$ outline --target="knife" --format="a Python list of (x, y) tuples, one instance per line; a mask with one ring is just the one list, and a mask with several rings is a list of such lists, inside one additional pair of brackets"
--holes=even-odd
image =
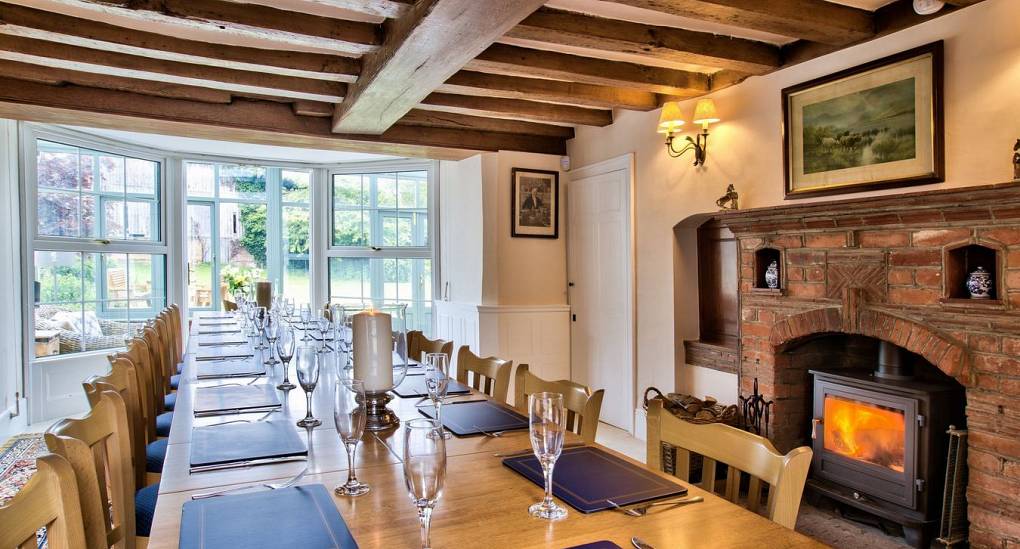
[(654, 549), (654, 547), (635, 536), (630, 539), (632, 544), (635, 549)]

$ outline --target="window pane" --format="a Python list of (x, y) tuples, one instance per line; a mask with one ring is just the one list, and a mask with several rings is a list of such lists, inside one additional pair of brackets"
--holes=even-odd
[(370, 239), (370, 233), (368, 224), (365, 221), (363, 212), (359, 210), (339, 210), (334, 212), (334, 233), (333, 244), (339, 246), (368, 246)]
[(358, 303), (369, 300), (372, 296), (369, 277), (369, 258), (329, 258), (329, 279), (330, 301), (340, 303)]
[(155, 227), (156, 213), (156, 203), (147, 201), (129, 201), (127, 204), (127, 223), (126, 238), (136, 240), (156, 240), (157, 238)]
[(337, 303), (352, 303), (390, 301), (408, 304), (408, 324), (410, 328), (431, 332), (431, 315), (432, 283), (431, 260), (423, 258), (370, 258), (334, 257), (329, 260), (330, 301)]
[(80, 238), (94, 238), (99, 235), (98, 202), (96, 195), (88, 194), (81, 195), (81, 215)]
[(309, 203), (311, 172), (299, 171), (281, 170), (281, 190), (283, 202), (292, 203)]
[(220, 272), (222, 281), (232, 287), (246, 279), (246, 285), (251, 284), (255, 281), (266, 279), (266, 270), (267, 248), (266, 244), (267, 208), (265, 204), (245, 204), (221, 203), (219, 207), (219, 248)]
[(165, 284), (164, 261), (162, 255), (130, 254), (129, 261), (128, 296), (135, 305), (143, 298), (148, 299), (165, 295)]
[(108, 199), (103, 201), (104, 207), (104, 219), (105, 227), (103, 233), (103, 238), (114, 239), (125, 239), (124, 216), (124, 201), (120, 200), (112, 200)]
[(428, 172), (423, 171), (351, 175), (334, 174), (333, 179), (333, 246), (373, 246), (394, 248), (403, 247), (425, 247), (429, 245), (427, 224), (428, 210)]
[(50, 142), (38, 141), (37, 164), (37, 178), (39, 186), (58, 189), (79, 189), (79, 162), (77, 148)]
[(101, 192), (110, 192), (123, 193), (125, 188), (124, 161), (124, 157), (115, 156), (99, 155), (99, 166), (100, 188)]
[(82, 298), (82, 291), (81, 254), (77, 252), (37, 251), (34, 255), (36, 294), (36, 302), (42, 304), (53, 303), (80, 302)]
[(201, 308), (212, 306), (219, 295), (214, 296), (212, 285), (213, 275), (213, 233), (212, 206), (203, 204), (189, 204), (187, 210), (188, 243), (187, 248), (189, 306)]
[(336, 174), (333, 178), (333, 195), (334, 207), (343, 206), (361, 206), (365, 205), (365, 195), (361, 175), (348, 175)]
[(305, 207), (283, 207), (282, 212), (282, 224), (284, 228), (283, 255), (283, 293), (285, 297), (294, 299), (296, 303), (310, 303), (309, 258), (309, 209)]
[(398, 207), (402, 209), (419, 208), (428, 208), (427, 181), (427, 172), (423, 171), (418, 172), (402, 172), (397, 174), (399, 194), (398, 199)]
[(369, 176), (370, 182), (374, 183), (374, 187), (370, 186), (370, 192), (374, 192), (377, 207), (397, 207), (397, 187), (396, 174), (373, 174)]
[(215, 175), (215, 166), (208, 164), (186, 163), (185, 174), (187, 192), (189, 196), (204, 197), (210, 197), (214, 196)]
[(219, 192), (221, 198), (238, 198), (258, 200), (264, 200), (266, 196), (266, 185), (265, 168), (255, 166), (239, 165), (221, 165), (219, 169)]
[(75, 192), (45, 191), (39, 189), (38, 194), (37, 216), (39, 235), (51, 236), (79, 237), (79, 194)]
[(128, 264), (127, 254), (103, 254), (102, 262), (105, 267), (105, 293), (100, 297), (105, 300), (117, 301), (122, 308), (126, 308), (126, 301), (129, 297)]
[(155, 195), (157, 190), (158, 182), (158, 163), (141, 159), (127, 158), (125, 167), (126, 175), (126, 193), (137, 194)]

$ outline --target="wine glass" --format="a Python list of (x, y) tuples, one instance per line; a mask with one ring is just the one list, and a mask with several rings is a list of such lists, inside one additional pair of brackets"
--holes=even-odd
[(321, 425), (321, 421), (313, 417), (312, 412), (312, 398), (314, 390), (318, 382), (319, 372), (319, 359), (317, 350), (313, 347), (305, 346), (300, 346), (296, 352), (296, 368), (298, 381), (306, 396), (307, 410), (306, 416), (301, 420), (297, 422), (297, 426), (305, 428), (313, 428)]
[(534, 453), (543, 468), (545, 489), (544, 500), (529, 507), (529, 513), (536, 517), (551, 520), (557, 520), (566, 517), (567, 513), (566, 509), (556, 504), (552, 497), (554, 465), (561, 453), (564, 439), (566, 411), (562, 394), (545, 392), (529, 395), (530, 437)]
[(305, 303), (300, 307), (300, 317), (302, 326), (303, 334), (301, 341), (309, 341), (310, 339), (308, 334), (309, 328), (309, 324), (311, 320), (311, 308), (309, 304)]
[(270, 315), (267, 319), (264, 331), (269, 343), (268, 347), (269, 359), (263, 363), (267, 365), (272, 366), (280, 363), (274, 355), (275, 345), (280, 333), (280, 321), (278, 316), (274, 315)]
[(428, 395), (436, 410), (436, 421), (440, 424), (439, 431), (445, 439), (451, 438), (451, 434), (442, 426), (441, 413), (443, 402), (447, 394), (449, 382), (449, 356), (444, 353), (428, 353), (425, 357), (424, 366), (425, 370), (424, 377)]
[(347, 451), (349, 467), (349, 474), (346, 483), (336, 487), (334, 491), (337, 495), (352, 496), (358, 496), (368, 493), (370, 489), (368, 485), (357, 480), (355, 472), (355, 453), (364, 431), (366, 422), (365, 395), (363, 381), (345, 378), (340, 378), (335, 385), (334, 396), (334, 409), (333, 413), (336, 430)]
[(255, 308), (256, 313), (254, 320), (254, 324), (256, 332), (257, 343), (254, 349), (257, 350), (263, 350), (267, 348), (263, 342), (264, 330), (267, 320), (267, 312), (265, 307), (260, 306)]
[(280, 333), (276, 345), (277, 353), (283, 365), (283, 372), (284, 376), (283, 380), (277, 387), (278, 390), (289, 391), (296, 387), (289, 379), (289, 364), (294, 354), (296, 345), (296, 340), (292, 328), (287, 328)]
[(430, 549), (430, 527), (432, 511), (440, 498), (444, 487), (446, 474), (446, 453), (445, 440), (440, 433), (441, 425), (435, 420), (423, 418), (409, 420), (405, 422), (403, 453), (403, 467), (406, 486), (412, 502), (417, 508), (419, 517), (422, 549)]
[(325, 353), (328, 346), (326, 338), (327, 333), (331, 331), (332, 323), (329, 318), (325, 317), (325, 313), (316, 319), (315, 325), (319, 333), (318, 352), (321, 353)]

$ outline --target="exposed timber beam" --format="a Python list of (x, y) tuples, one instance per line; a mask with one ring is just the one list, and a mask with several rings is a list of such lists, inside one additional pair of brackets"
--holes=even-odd
[(32, 38), (65, 44), (168, 60), (218, 67), (271, 73), (292, 76), (352, 82), (360, 72), (360, 61), (353, 58), (322, 54), (216, 44), (137, 30), (128, 31), (118, 26), (6, 3), (0, 3), (0, 34)]
[(550, 136), (569, 139), (574, 137), (574, 131), (572, 127), (523, 121), (467, 115), (463, 114), (419, 109), (413, 109), (400, 120), (398, 124), (407, 125), (465, 129), (520, 134)]
[(544, 122), (568, 125), (606, 126), (612, 123), (612, 112), (608, 110), (601, 110), (579, 107), (513, 99), (492, 98), (453, 94), (433, 93), (422, 100), (420, 108), (430, 110), (503, 118)]
[(770, 32), (779, 35), (835, 45), (845, 45), (865, 39), (874, 33), (871, 15), (868, 11), (822, 0), (606, 0), (613, 2), (660, 12), (748, 29)]
[(494, 43), (464, 67), (469, 70), (506, 75), (544, 78), (607, 86), (622, 87), (669, 95), (688, 96), (703, 94), (709, 92), (709, 76), (702, 73), (670, 69), (624, 62), (605, 60)]
[(531, 15), (507, 33), (507, 37), (532, 43), (580, 48), (597, 52), (610, 52), (669, 62), (690, 64), (757, 74), (768, 73), (781, 65), (779, 47), (767, 43), (704, 32), (661, 26), (656, 26), (592, 16), (554, 9), (543, 8)]
[(111, 52), (13, 36), (0, 35), (0, 59), (62, 69), (114, 76), (217, 89), (246, 94), (276, 96), (317, 101), (340, 101), (346, 92), (346, 83), (261, 73), (155, 59), (121, 53)]
[(402, 150), (404, 154), (437, 158), (463, 158), (467, 150), (482, 151), (512, 150), (561, 155), (565, 153), (565, 139), (555, 137), (397, 124), (379, 136), (333, 133), (331, 119), (296, 115), (290, 105), (270, 101), (237, 99), (228, 104), (217, 104), (136, 94), (127, 92), (72, 85), (57, 86), (0, 76), (0, 116), (57, 123), (73, 123), (94, 126), (250, 142), (373, 152)]
[(438, 88), (438, 92), (539, 101), (607, 109), (618, 108), (646, 111), (658, 108), (659, 104), (657, 93), (623, 88), (535, 78), (517, 77), (463, 70), (455, 74)]
[(360, 14), (371, 17), (377, 20), (398, 18), (406, 13), (410, 8), (414, 0), (272, 0), (230, 0), (237, 2), (265, 5), (293, 11), (306, 11), (312, 13), (321, 13), (326, 16), (326, 10), (342, 10), (356, 14)]
[(238, 3), (222, 0), (34, 0), (19, 0), (21, 4), (48, 11), (116, 25), (131, 29), (180, 36), (211, 43), (265, 48), (284, 47), (308, 51), (362, 55), (377, 49), (382, 40), (381, 29), (378, 25), (286, 11), (266, 6)]
[(542, 4), (543, 0), (419, 0), (410, 11), (387, 27), (386, 41), (381, 49), (363, 57), (362, 73), (334, 114), (334, 131), (374, 134), (383, 132), (484, 49)]

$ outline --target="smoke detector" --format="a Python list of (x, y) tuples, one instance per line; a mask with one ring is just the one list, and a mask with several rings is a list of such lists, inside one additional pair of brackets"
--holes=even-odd
[(936, 13), (944, 7), (945, 2), (941, 0), (913, 0), (913, 7), (916, 13), (923, 15), (930, 15)]

